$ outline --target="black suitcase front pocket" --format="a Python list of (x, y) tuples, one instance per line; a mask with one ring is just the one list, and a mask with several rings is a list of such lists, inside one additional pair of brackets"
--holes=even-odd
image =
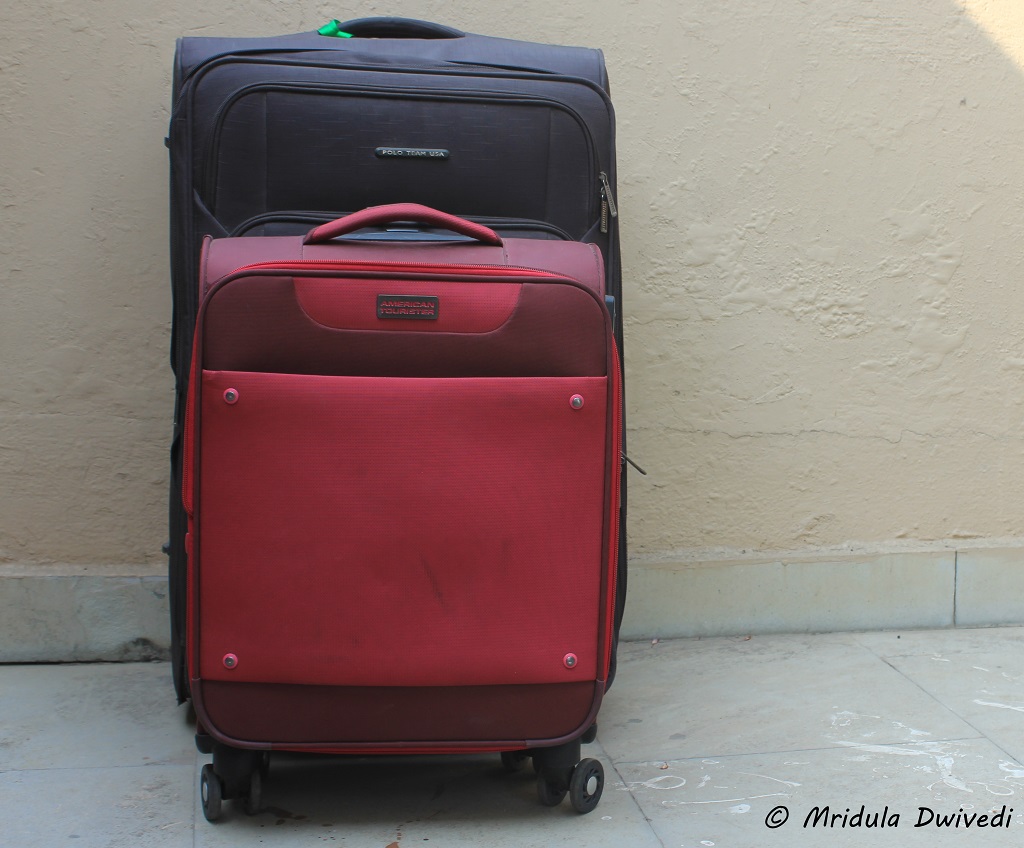
[(368, 89), (355, 87), (254, 84), (239, 91), (221, 108), (209, 140), (202, 198), (229, 231), (253, 217), (273, 210), (336, 209), (342, 200), (347, 208), (357, 209), (394, 202), (397, 197), (463, 215), (544, 221), (580, 239), (599, 217), (600, 188), (594, 143), (584, 122), (574, 110), (554, 100), (522, 95), (444, 94), (426, 89)]

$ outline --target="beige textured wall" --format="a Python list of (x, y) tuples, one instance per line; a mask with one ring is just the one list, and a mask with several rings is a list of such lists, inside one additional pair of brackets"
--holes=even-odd
[[(654, 49), (618, 59), (619, 75), (636, 93), (622, 110), (628, 264), (634, 276), (630, 323), (634, 449), (654, 470), (651, 486), (635, 486), (634, 549), (651, 553), (709, 547), (788, 550), (853, 543), (883, 546), (899, 541), (1017, 537), (1022, 535), (1024, 362), (1022, 260), (1024, 217), (1022, 70), (955, 0), (895, 3), (854, 0), (701, 5), (646, 24)], [(972, 3), (997, 31), (1015, 3)]]
[(1024, 28), (1015, 1), (951, 0), (854, 0), (682, 3), (677, 0), (371, 2), (355, 7), (309, 2), (150, 3), (91, 0), (78, 3), (5, 4), (0, 16), (0, 480), (0, 563), (162, 563), (172, 380), (167, 362), (170, 305), (166, 229), (166, 133), (173, 40), (180, 34), (269, 34), (313, 28), (331, 17), (395, 14), (436, 20), (474, 31), (604, 48), (619, 118), (620, 198), (626, 293), (630, 452), (651, 474), (631, 479), (631, 536), (637, 558), (673, 557), (697, 550), (810, 550), (850, 543), (881, 548), (940, 540), (1024, 538), (1024, 291), (1021, 256), (1024, 249)]

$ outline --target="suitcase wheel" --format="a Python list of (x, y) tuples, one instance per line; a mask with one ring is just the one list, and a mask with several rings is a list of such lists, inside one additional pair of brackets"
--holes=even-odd
[(240, 750), (212, 742), (213, 763), (203, 766), (200, 777), (200, 794), (204, 815), (208, 821), (215, 822), (221, 817), (223, 801), (233, 799), (237, 807), (241, 805), (247, 815), (253, 816), (261, 811), (263, 787), (269, 773), (270, 755), (267, 751)]
[(537, 793), (541, 804), (550, 807), (558, 806), (567, 795), (570, 774), (561, 769), (542, 767), (537, 775)]
[(262, 796), (263, 770), (262, 767), (253, 771), (250, 777), (248, 793), (245, 797), (245, 811), (247, 815), (252, 816), (257, 814), (260, 810), (262, 806)]
[(604, 768), (599, 760), (588, 758), (581, 761), (573, 771), (570, 781), (569, 790), (570, 803), (578, 813), (583, 814), (591, 812), (599, 803), (603, 791), (604, 781)]
[(220, 818), (222, 807), (223, 786), (221, 780), (216, 774), (211, 764), (205, 764), (202, 769), (200, 779), (200, 794), (204, 816), (210, 823), (215, 822)]
[(571, 769), (543, 767), (538, 773), (537, 780), (538, 798), (543, 805), (553, 807), (559, 805), (568, 793), (573, 810), (581, 814), (589, 813), (597, 806), (603, 793), (604, 781), (604, 770), (600, 761), (588, 757)]
[(516, 773), (521, 771), (524, 767), (526, 760), (531, 757), (526, 751), (505, 751), (501, 753), (501, 761), (505, 770), (510, 773)]

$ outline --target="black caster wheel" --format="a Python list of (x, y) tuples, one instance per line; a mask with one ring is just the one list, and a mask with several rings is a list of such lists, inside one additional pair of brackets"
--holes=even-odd
[(541, 769), (537, 776), (537, 787), (538, 797), (542, 805), (550, 807), (558, 806), (566, 796), (567, 792), (564, 780), (559, 780), (559, 775), (548, 769)]
[(200, 791), (202, 807), (205, 818), (210, 822), (215, 822), (220, 818), (222, 807), (223, 786), (221, 781), (215, 772), (212, 765), (208, 764), (202, 767), (200, 779)]
[(508, 773), (517, 773), (522, 771), (529, 756), (526, 752), (520, 751), (505, 751), (501, 753), (501, 761), (504, 768)]
[(245, 798), (245, 811), (247, 815), (252, 816), (256, 815), (260, 810), (262, 806), (262, 769), (257, 769), (252, 772), (250, 779), (248, 792)]
[(569, 790), (570, 802), (572, 806), (578, 813), (583, 814), (591, 812), (598, 805), (603, 791), (604, 781), (604, 770), (600, 761), (592, 758), (581, 760), (574, 770), (570, 782)]

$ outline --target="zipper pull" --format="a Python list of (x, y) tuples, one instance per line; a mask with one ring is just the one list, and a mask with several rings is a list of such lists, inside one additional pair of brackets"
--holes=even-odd
[(617, 217), (618, 213), (616, 204), (607, 173), (602, 170), (599, 174), (599, 178), (601, 185), (601, 233), (608, 233), (608, 221), (609, 213), (612, 218)]
[(624, 464), (627, 463), (639, 472), (642, 476), (647, 476), (647, 472), (636, 463), (623, 453), (620, 453), (621, 459)]

